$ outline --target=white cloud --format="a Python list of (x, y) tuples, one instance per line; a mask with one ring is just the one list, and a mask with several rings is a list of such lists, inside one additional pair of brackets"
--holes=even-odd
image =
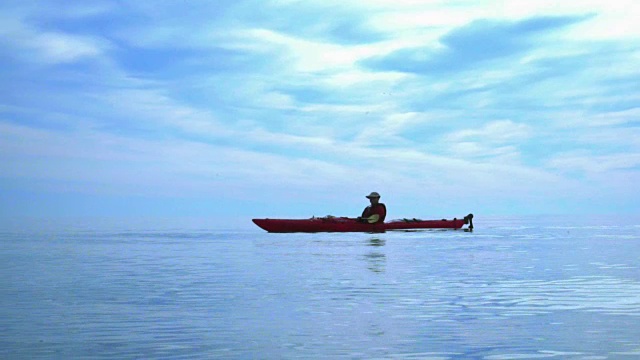
[(521, 152), (518, 147), (519, 142), (527, 139), (532, 136), (533, 129), (528, 125), (507, 120), (491, 121), (478, 129), (466, 129), (454, 132), (447, 135), (443, 138), (443, 144), (451, 155), (467, 159), (477, 159), (481, 158), (488, 162), (517, 163), (520, 161)]
[[(429, 115), (424, 113), (414, 112), (393, 112), (393, 108), (378, 115), (383, 119), (378, 121), (372, 121), (364, 126), (363, 129), (356, 138), (356, 142), (363, 145), (375, 146), (379, 146), (383, 145), (388, 146), (407, 146), (408, 140), (401, 136), (401, 132), (410, 132), (411, 128), (419, 124), (423, 125), (430, 122)], [(377, 116), (373, 118), (377, 120)]]
[(50, 64), (69, 63), (88, 58), (94, 58), (103, 55), (109, 44), (104, 40), (88, 36), (70, 34), (59, 31), (47, 31), (38, 29), (28, 25), (20, 19), (13, 19), (0, 27), (0, 36), (4, 39), (0, 40), (0, 44), (4, 44), (11, 52), (11, 56), (16, 57), (31, 63)]
[(288, 52), (287, 58), (292, 59), (295, 71), (306, 72), (318, 72), (330, 70), (341, 70), (350, 69), (356, 61), (374, 54), (375, 50), (365, 46), (345, 46), (324, 42), (313, 41), (288, 35), (267, 29), (249, 29), (237, 32), (236, 36), (240, 42), (242, 47), (247, 47), (246, 40), (259, 45), (251, 47), (255, 49), (261, 49), (267, 44), (274, 49), (279, 49)]
[(597, 14), (597, 16), (573, 27), (557, 37), (562, 39), (591, 40), (622, 39), (638, 39), (640, 32), (636, 19), (640, 17), (640, 4), (633, 0), (610, 1), (598, 0), (588, 0), (579, 2), (547, 0), (532, 1), (518, 0), (505, 2), (485, 1), (472, 1), (465, 3), (463, 7), (450, 7), (447, 1), (413, 1), (401, 2), (381, 0), (376, 2), (364, 1), (359, 5), (364, 9), (373, 9), (374, 23), (378, 29), (392, 32), (400, 36), (424, 36), (428, 31), (434, 36), (439, 36), (453, 27), (461, 26), (476, 19), (493, 19), (516, 20), (534, 16), (556, 16)]
[(42, 54), (41, 60), (54, 63), (61, 63), (72, 62), (83, 58), (99, 56), (102, 52), (101, 47), (96, 40), (86, 37), (75, 36), (62, 33), (42, 33), (29, 38), (24, 46), (35, 49)]
[(93, 1), (89, 3), (81, 2), (66, 2), (63, 4), (58, 4), (55, 14), (48, 13), (47, 16), (60, 17), (64, 17), (74, 19), (85, 19), (111, 13), (116, 10), (116, 4), (111, 2)]
[(147, 88), (119, 89), (97, 96), (96, 99), (110, 106), (111, 110), (121, 117), (142, 123), (146, 123), (148, 127), (168, 126), (174, 129), (193, 134), (197, 134), (209, 137), (229, 137), (235, 135), (234, 131), (220, 122), (213, 113), (207, 110), (200, 109), (179, 103), (163, 93), (161, 88)]
[(355, 68), (330, 74), (317, 80), (328, 87), (338, 88), (342, 88), (359, 85), (365, 85), (376, 86), (379, 88), (385, 88), (398, 83), (402, 80), (410, 76), (404, 73), (382, 72), (367, 72)]
[(490, 146), (477, 142), (459, 142), (451, 144), (449, 150), (455, 156), (469, 159), (479, 157), (490, 157), (492, 161), (510, 162), (517, 161), (521, 153), (515, 146)]
[(574, 152), (556, 155), (548, 161), (548, 166), (563, 172), (569, 172), (576, 171), (588, 173), (605, 173), (610, 171), (625, 170), (633, 170), (640, 167), (640, 153), (622, 153), (606, 155), (594, 155), (585, 151)]
[[(226, 185), (253, 190), (257, 186), (313, 186), (320, 179), (339, 176), (346, 168), (324, 161), (273, 155), (193, 141), (170, 139), (145, 140), (131, 137), (111, 135), (92, 131), (72, 132), (63, 132), (40, 130), (0, 122), (1, 138), (0, 156), (3, 160), (0, 171), (3, 175), (21, 178), (27, 180), (69, 182), (81, 184), (88, 189), (118, 193), (127, 193), (131, 191), (141, 194), (191, 196), (198, 194), (224, 193)], [(286, 183), (282, 183), (281, 178), (287, 178)]]
[(602, 113), (590, 116), (583, 120), (582, 125), (598, 127), (603, 126), (623, 125), (639, 121), (640, 117), (640, 107), (629, 109)]
[(490, 122), (479, 128), (475, 129), (466, 129), (454, 132), (446, 136), (446, 140), (452, 142), (467, 141), (472, 140), (483, 143), (507, 143), (525, 139), (531, 136), (532, 128), (528, 125), (520, 123), (516, 123), (510, 120), (500, 120), (496, 121)]

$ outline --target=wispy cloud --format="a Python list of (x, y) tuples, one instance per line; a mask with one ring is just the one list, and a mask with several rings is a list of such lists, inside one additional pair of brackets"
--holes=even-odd
[(549, 166), (556, 168), (560, 171), (571, 172), (575, 171), (589, 173), (602, 173), (619, 170), (636, 170), (640, 169), (640, 153), (632, 153), (605, 155), (593, 155), (586, 151), (581, 151), (565, 154), (559, 154), (549, 161)]
[(466, 141), (474, 139), (492, 143), (500, 143), (511, 142), (527, 138), (531, 135), (532, 128), (525, 124), (517, 124), (509, 120), (500, 120), (487, 123), (483, 127), (476, 129), (466, 129), (455, 132), (448, 136), (448, 140), (452, 142)]
[(6, 54), (21, 61), (51, 64), (68, 63), (88, 58), (100, 56), (109, 45), (107, 41), (89, 36), (75, 35), (59, 31), (44, 31), (31, 27), (18, 19), (10, 19), (0, 27), (0, 36), (5, 40), (1, 40), (6, 49)]
[(376, 57), (363, 61), (364, 65), (376, 70), (396, 71), (431, 75), (446, 76), (449, 72), (470, 70), (494, 60), (508, 58), (525, 52), (533, 47), (536, 41), (542, 41), (545, 34), (584, 20), (588, 17), (579, 17), (536, 17), (515, 22), (505, 21), (478, 20), (449, 32), (440, 38), (438, 46), (400, 49), (387, 55)]

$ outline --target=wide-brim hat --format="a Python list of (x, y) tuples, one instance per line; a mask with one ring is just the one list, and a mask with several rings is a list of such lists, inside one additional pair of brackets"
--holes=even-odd
[(380, 198), (380, 195), (376, 192), (371, 192), (370, 194), (365, 197), (367, 198)]

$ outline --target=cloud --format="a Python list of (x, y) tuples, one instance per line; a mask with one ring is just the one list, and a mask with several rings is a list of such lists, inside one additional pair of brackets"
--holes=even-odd
[(594, 115), (590, 117), (587, 125), (592, 126), (636, 125), (640, 123), (640, 107), (635, 107), (619, 111), (614, 111), (599, 113)]
[(604, 155), (595, 155), (585, 151), (580, 151), (562, 154), (558, 154), (548, 161), (548, 166), (563, 172), (573, 172), (577, 171), (589, 174), (594, 173), (605, 173), (620, 170), (636, 170), (640, 169), (640, 153), (627, 153)]
[(25, 24), (14, 20), (9, 26), (5, 25), (0, 31), (0, 35), (5, 39), (0, 41), (5, 47), (5, 54), (28, 62), (44, 64), (48, 65), (70, 63), (89, 58), (94, 58), (100, 56), (110, 46), (107, 42), (93, 37), (70, 34), (58, 31), (41, 31), (28, 26)]
[(515, 22), (503, 21), (478, 20), (452, 31), (441, 37), (439, 47), (429, 47), (407, 48), (395, 51), (387, 55), (370, 58), (361, 62), (364, 66), (374, 70), (393, 71), (435, 75), (449, 72), (469, 70), (493, 60), (506, 58), (526, 52), (534, 46), (531, 40), (538, 39), (543, 35), (562, 28), (585, 20), (589, 18), (584, 16), (566, 16), (564, 17), (535, 17)]
[(519, 124), (509, 120), (500, 120), (487, 123), (482, 127), (478, 129), (465, 129), (450, 134), (446, 137), (448, 141), (480, 140), (484, 142), (497, 143), (514, 142), (529, 137), (531, 133), (531, 127), (525, 124)]
[[(327, 188), (342, 186), (358, 188), (365, 185), (386, 184), (383, 188), (390, 189), (395, 184), (403, 184), (400, 192), (418, 191), (425, 181), (432, 182), (433, 189), (474, 186), (481, 188), (503, 183), (503, 190), (509, 188), (500, 178), (504, 172), (513, 174), (521, 172), (523, 177), (543, 179), (548, 176), (523, 169), (517, 170), (501, 165), (488, 167), (450, 158), (430, 155), (410, 149), (386, 149), (372, 148), (351, 143), (342, 143), (326, 138), (297, 137), (261, 132), (247, 133), (249, 143), (271, 146), (270, 151), (242, 149), (241, 143), (225, 146), (216, 143), (179, 139), (143, 139), (129, 135), (111, 135), (90, 130), (64, 131), (38, 130), (27, 127), (2, 123), (2, 133), (3, 175), (54, 183), (68, 181), (87, 191), (125, 193), (177, 195), (182, 196), (225, 192), (225, 188), (249, 191), (258, 187), (282, 191), (286, 189)], [(423, 168), (441, 174), (435, 179), (427, 180)], [(288, 151), (278, 154), (277, 149), (297, 148), (301, 150), (295, 157)], [(472, 182), (459, 168), (479, 174)], [(339, 159), (327, 160), (327, 155), (338, 155)], [(443, 183), (443, 174), (448, 180)], [(209, 188), (216, 183), (215, 190)]]
[[(2, 54), (17, 61), (33, 65), (46, 65), (68, 64), (90, 59), (101, 58), (112, 46), (111, 42), (106, 38), (88, 33), (65, 23), (75, 21), (83, 22), (108, 13), (113, 9), (110, 4), (97, 2), (73, 5), (62, 3), (35, 4), (27, 3), (12, 4), (10, 2), (0, 7), (0, 43), (3, 47)], [(62, 23), (66, 26), (55, 26)], [(56, 11), (50, 11), (54, 6)]]
[(528, 125), (520, 123), (516, 123), (510, 120), (499, 120), (487, 123), (483, 126), (477, 129), (469, 128), (453, 132), (444, 136), (442, 140), (443, 146), (451, 155), (468, 159), (484, 159), (506, 163), (516, 163), (520, 161), (521, 152), (520, 147), (524, 141), (533, 136), (534, 129)]
[(103, 51), (94, 39), (76, 36), (60, 33), (45, 33), (28, 38), (26, 47), (34, 49), (41, 53), (41, 59), (47, 62), (56, 63), (64, 63), (76, 61), (83, 58), (99, 56)]
[[(247, 192), (262, 187), (306, 187), (318, 185), (318, 179), (332, 179), (352, 175), (352, 170), (329, 162), (302, 157), (292, 158), (285, 156), (245, 150), (235, 147), (178, 139), (148, 139), (90, 131), (65, 132), (40, 130), (0, 122), (2, 144), (0, 150), (3, 165), (0, 169), (0, 176), (10, 176), (24, 179), (26, 187), (42, 184), (49, 186), (64, 186), (64, 182), (71, 182), (80, 191), (119, 194), (133, 193), (147, 195), (178, 196), (193, 196), (200, 194), (223, 196), (225, 192), (240, 189)], [(261, 178), (260, 185), (255, 183), (255, 178)]]
[(385, 33), (378, 31), (370, 24), (367, 13), (357, 4), (352, 4), (341, 2), (325, 1), (292, 2), (270, 1), (263, 9), (264, 13), (259, 16), (248, 16), (247, 18), (256, 27), (268, 29), (294, 37), (309, 39), (315, 42), (324, 43), (330, 43), (342, 45), (354, 45), (371, 43), (380, 41), (387, 37)]

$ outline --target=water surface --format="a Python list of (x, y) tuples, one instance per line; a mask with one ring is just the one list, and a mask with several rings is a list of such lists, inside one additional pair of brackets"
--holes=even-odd
[(392, 232), (381, 234), (268, 234), (257, 228), (222, 231), (205, 227), (172, 227), (164, 223), (70, 226), (16, 227), (0, 232), (0, 357), (5, 358), (309, 358), (518, 359), (632, 359), (640, 357), (640, 221), (627, 218), (485, 218), (477, 217), (475, 232), (451, 231)]

